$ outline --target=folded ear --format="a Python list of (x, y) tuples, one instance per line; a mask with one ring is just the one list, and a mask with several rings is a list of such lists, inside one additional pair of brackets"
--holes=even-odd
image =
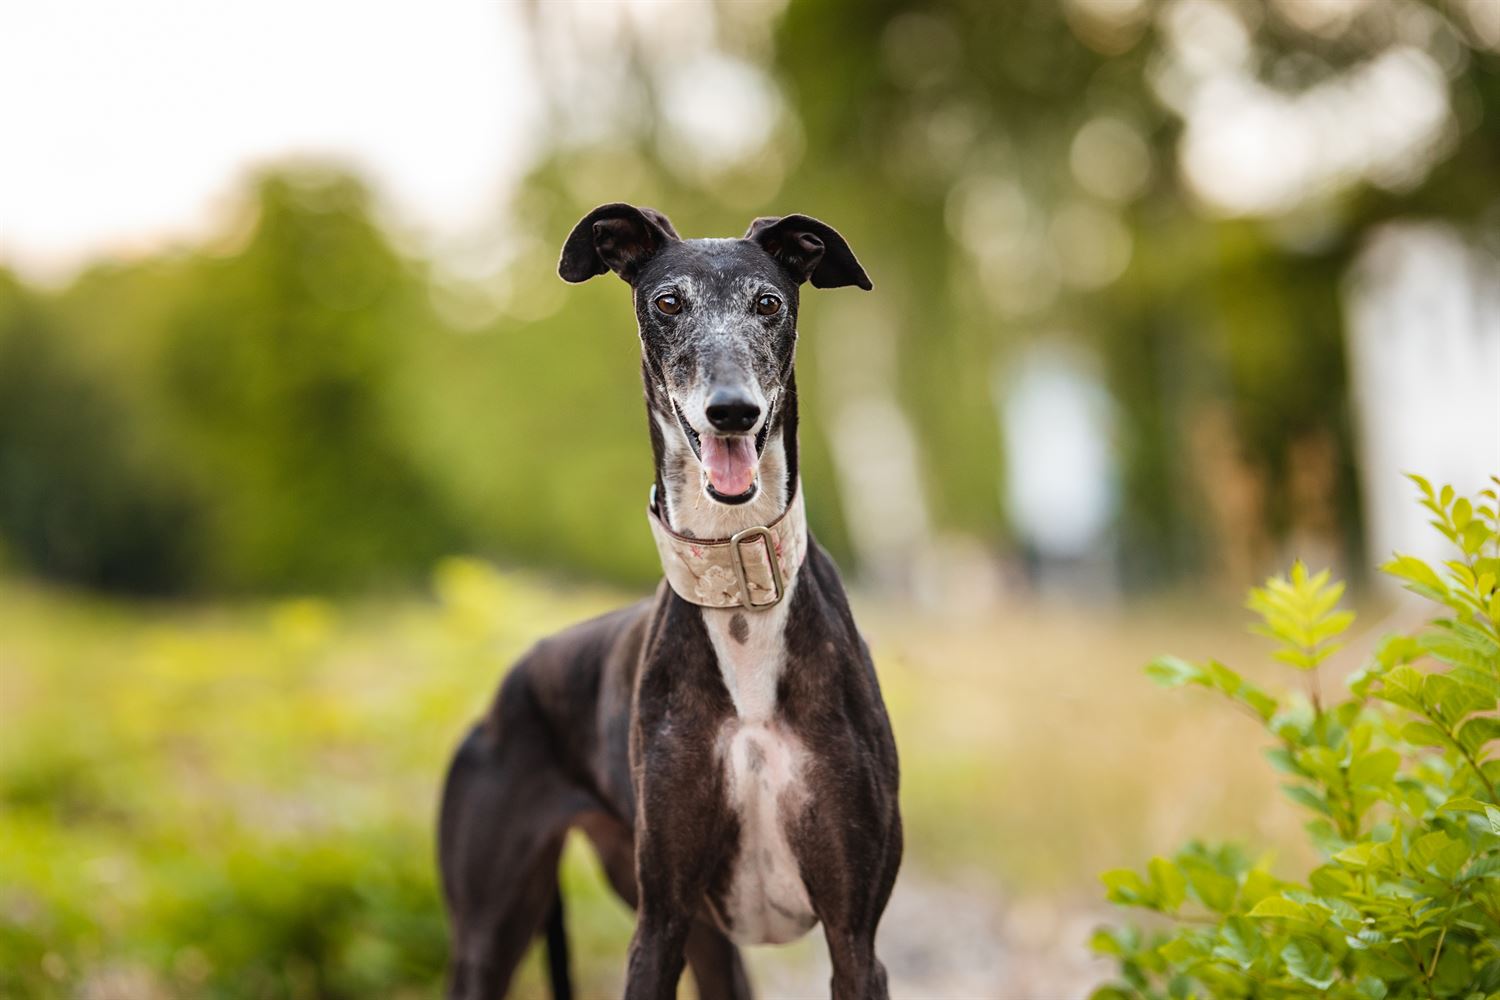
[(657, 210), (613, 202), (596, 208), (579, 221), (564, 243), (558, 267), (559, 274), (564, 280), (576, 283), (611, 270), (628, 282), (633, 282), (641, 266), (652, 258), (667, 242), (680, 239), (669, 220)]
[(744, 237), (758, 244), (801, 282), (810, 280), (813, 286), (819, 288), (833, 288), (855, 285), (865, 290), (873, 288), (871, 282), (844, 238), (830, 226), (808, 216), (795, 214), (782, 217), (758, 218), (752, 224)]

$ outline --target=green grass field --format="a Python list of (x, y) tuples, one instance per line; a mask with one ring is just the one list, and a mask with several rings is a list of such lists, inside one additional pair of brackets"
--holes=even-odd
[[(434, 883), (432, 831), (438, 785), (449, 749), (487, 700), (506, 665), (536, 638), (630, 596), (554, 587), (470, 561), (449, 561), (435, 572), (431, 597), (337, 606), (317, 600), (227, 606), (120, 605), (10, 582), (0, 588), (0, 996), (29, 997), (428, 997), (440, 992), (447, 933)], [(876, 653), (902, 756), (907, 859), (882, 941), (897, 993), (933, 989), (932, 968), (964, 987), (1079, 989), (1092, 973), (1084, 951), (1089, 923), (1102, 912), (1096, 872), (1162, 852), (1191, 834), (1287, 843), (1293, 820), (1242, 721), (1151, 687), (1139, 667), (1156, 652), (1219, 657), (1255, 672), (1262, 652), (1232, 609), (1063, 610), (1025, 606), (977, 617), (941, 618), (855, 601)], [(617, 992), (632, 916), (606, 890), (585, 846), (572, 843), (564, 872), (577, 975), (587, 996)], [(822, 941), (817, 935), (787, 951), (752, 954), (758, 980), (774, 991), (819, 990)], [(543, 993), (535, 957), (516, 995)]]

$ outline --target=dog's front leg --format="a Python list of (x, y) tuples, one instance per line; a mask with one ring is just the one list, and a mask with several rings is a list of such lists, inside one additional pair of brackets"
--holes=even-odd
[(883, 965), (875, 955), (873, 929), (856, 931), (830, 926), (825, 929), (832, 969), (831, 992), (832, 1000), (889, 1000), (886, 972)]
[[(672, 821), (656, 827), (640, 822), (637, 835), (637, 874), (639, 897), (637, 925), (630, 949), (625, 992), (626, 1000), (674, 1000), (686, 960), (689, 941), (713, 929), (698, 924), (697, 915), (702, 909), (709, 880), (723, 847), (724, 834), (722, 814), (708, 806), (708, 801), (678, 791), (676, 809), (656, 811), (657, 815), (670, 816)], [(712, 980), (705, 994), (705, 983), (699, 980), (699, 996), (715, 996)], [(733, 949), (724, 942), (733, 959)]]
[[(867, 801), (846, 797), (842, 802), (826, 800), (819, 811), (808, 814), (793, 843), (814, 906), (823, 924), (832, 967), (831, 996), (836, 1000), (889, 1000), (886, 970), (875, 954), (876, 929), (891, 893), (902, 853), (902, 831), (898, 812), (894, 808), (895, 781), (885, 794), (872, 780)], [(884, 824), (871, 823), (869, 817), (884, 819)]]
[(630, 947), (624, 1000), (674, 1000), (685, 962), (685, 946), (692, 919), (684, 912), (673, 912), (671, 908), (648, 904), (643, 886), (643, 903)]
[[(625, 994), (627, 1000), (673, 1000), (686, 960), (687, 945), (705, 905), (707, 890), (734, 838), (733, 820), (725, 808), (722, 773), (715, 767), (704, 767), (704, 759), (713, 760), (713, 726), (710, 720), (694, 725), (679, 716), (672, 726), (650, 727), (643, 738), (645, 764), (639, 770), (635, 841), (637, 882), (639, 891), (637, 924), (630, 951)], [(700, 947), (694, 961), (701, 964), (706, 955)]]

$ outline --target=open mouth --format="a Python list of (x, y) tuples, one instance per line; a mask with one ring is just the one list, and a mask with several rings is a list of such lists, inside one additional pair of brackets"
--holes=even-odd
[(685, 418), (676, 402), (671, 399), (674, 413), (686, 439), (707, 475), (706, 492), (715, 501), (730, 505), (742, 504), (754, 498), (758, 490), (756, 478), (760, 456), (767, 440), (772, 414), (768, 412), (760, 430), (753, 438), (749, 435), (722, 435), (711, 433), (700, 435)]

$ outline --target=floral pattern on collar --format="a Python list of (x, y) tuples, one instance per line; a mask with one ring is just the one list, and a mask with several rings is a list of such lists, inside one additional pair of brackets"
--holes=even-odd
[(780, 570), (783, 597), (805, 557), (807, 544), (806, 520), (799, 482), (785, 512), (765, 528), (770, 536), (756, 534), (741, 541), (739, 548), (749, 592), (749, 602), (743, 601), (733, 556), (733, 543), (728, 539), (697, 539), (679, 535), (666, 526), (654, 505), (648, 508), (648, 517), (665, 576), (672, 589), (685, 601), (703, 607), (765, 609), (779, 603), (769, 559), (774, 554)]

